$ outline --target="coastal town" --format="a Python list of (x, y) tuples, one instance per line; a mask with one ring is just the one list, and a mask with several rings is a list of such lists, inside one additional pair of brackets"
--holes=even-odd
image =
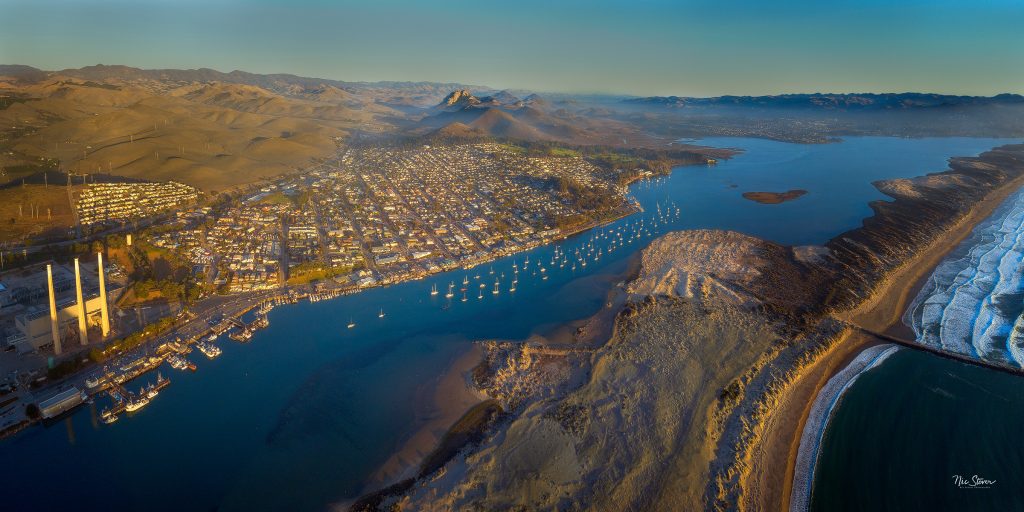
[[(51, 418), (101, 394), (113, 401), (100, 415), (105, 423), (115, 422), (120, 413), (140, 409), (171, 381), (161, 376), (136, 393), (124, 385), (168, 363), (172, 369), (196, 369), (184, 356), (196, 349), (212, 360), (221, 353), (213, 341), (222, 334), (246, 343), (257, 329), (268, 326), (267, 313), (276, 305), (305, 298), (315, 301), (457, 268), (470, 268), (499, 257), (531, 249), (638, 211), (640, 206), (628, 198), (626, 184), (633, 179), (652, 176), (651, 170), (602, 167), (577, 154), (531, 155), (522, 147), (493, 143), (340, 148), (335, 159), (227, 197), (205, 198), (196, 189), (177, 183), (92, 183), (78, 195), (76, 216), (82, 228), (119, 230), (105, 238), (111, 260), (104, 271), (102, 253), (94, 264), (88, 259), (71, 267), (49, 260), (0, 273), (0, 287), (9, 306), (0, 320), (7, 352), (0, 354), (6, 373), (0, 427), (11, 433), (30, 424), (34, 417)], [(150, 221), (157, 215), (168, 220), (136, 231), (122, 229)], [(168, 284), (194, 290), (188, 297), (168, 290)], [(177, 272), (159, 272), (156, 267), (172, 265), (167, 261), (177, 262)]]
[(518, 252), (635, 211), (614, 171), (600, 168), (581, 157), (527, 157), (520, 148), (490, 143), (469, 145), (423, 146), (411, 148), (350, 148), (342, 150), (336, 160), (311, 172), (260, 187), (258, 191), (239, 198), (215, 216), (207, 209), (178, 212), (181, 229), (166, 230), (153, 236), (154, 245), (177, 252), (189, 260), (195, 271), (216, 286), (234, 292), (272, 289), (285, 284), (304, 284), (315, 279), (332, 279), (337, 285), (365, 287), (380, 283), (392, 283), (454, 268), (472, 266), (500, 256)]

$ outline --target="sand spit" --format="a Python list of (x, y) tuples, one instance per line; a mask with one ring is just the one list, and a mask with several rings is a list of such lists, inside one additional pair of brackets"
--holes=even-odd
[(909, 290), (974, 223), (979, 212), (1024, 182), (1024, 146), (1006, 146), (974, 158), (951, 159), (949, 171), (912, 180), (875, 184), (895, 200), (872, 203), (876, 215), (821, 247), (785, 247), (733, 232), (699, 230), (667, 234), (643, 251), (640, 274), (627, 286), (627, 296), (607, 343), (553, 348), (538, 344), (488, 343), (485, 362), (475, 373), (476, 384), (507, 412), (473, 449), (466, 449), (437, 471), (418, 479), (405, 493), (382, 501), (381, 510), (782, 510), (790, 504), (789, 488), (797, 462), (798, 437), (818, 390), (873, 341), (848, 326), (854, 324), (881, 331), (898, 321)]

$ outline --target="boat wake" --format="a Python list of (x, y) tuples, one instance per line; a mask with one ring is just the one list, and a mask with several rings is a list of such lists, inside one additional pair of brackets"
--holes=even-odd
[(1015, 194), (987, 220), (977, 226), (971, 236), (936, 268), (906, 312), (904, 320), (914, 331), (918, 342), (950, 351), (1024, 367), (1024, 263), (1024, 190)]

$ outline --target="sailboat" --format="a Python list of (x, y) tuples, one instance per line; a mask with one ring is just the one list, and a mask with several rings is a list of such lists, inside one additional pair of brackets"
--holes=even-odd
[(469, 280), (468, 275), (465, 275), (464, 278), (463, 283), (462, 283), (464, 286), (469, 284)]
[(438, 294), (438, 290), (437, 289), (436, 284), (433, 284), (431, 290), (430, 295), (433, 296), (437, 295)]
[(478, 295), (478, 299), (482, 299), (483, 298), (482, 289), (482, 287), (479, 291)]
[(453, 291), (454, 287), (454, 283), (452, 281), (449, 285), (448, 291), (445, 296), (447, 298), (452, 298), (454, 295)]
[(378, 318), (383, 318), (385, 317), (385, 313), (384, 313), (382, 308), (381, 307), (379, 314), (378, 313)]
[(496, 279), (495, 284), (492, 293), (496, 295), (500, 293), (499, 290), (499, 283)]
[(463, 292), (463, 296), (461, 300), (462, 302), (466, 302), (467, 300), (466, 292), (464, 290)]
[(347, 326), (350, 329), (354, 328), (356, 325), (353, 318), (351, 317), (350, 316), (350, 321)]

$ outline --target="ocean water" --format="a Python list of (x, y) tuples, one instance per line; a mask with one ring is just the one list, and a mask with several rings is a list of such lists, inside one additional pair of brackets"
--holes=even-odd
[[(629, 258), (656, 236), (672, 230), (696, 228), (732, 229), (786, 244), (817, 244), (858, 225), (872, 212), (866, 203), (885, 198), (870, 182), (944, 170), (948, 156), (971, 155), (1010, 141), (972, 138), (912, 139), (860, 137), (829, 145), (801, 145), (755, 139), (705, 138), (709, 146), (743, 148), (745, 153), (713, 167), (685, 167), (658, 181), (634, 184), (631, 192), (646, 211), (559, 243), (560, 250), (571, 254), (601, 232), (644, 225), (650, 233), (574, 270), (549, 264), (555, 248), (545, 247), (466, 271), (458, 271), (327, 301), (278, 307), (270, 315), (271, 325), (243, 346), (222, 337), (223, 355), (211, 362), (195, 351), (190, 357), (200, 368), (193, 374), (161, 369), (173, 382), (146, 408), (109, 426), (98, 422), (98, 406), (85, 407), (47, 427), (30, 429), (0, 443), (0, 460), (7, 462), (5, 506), (13, 510), (321, 510), (332, 503), (359, 495), (369, 477), (432, 413), (423, 400), (444, 369), (478, 339), (521, 339), (597, 313), (624, 272)], [(488, 285), (481, 300), (469, 295), (467, 302), (428, 295), (432, 284), (443, 290), (449, 282), (460, 283), (468, 273), (471, 293), (480, 281)], [(741, 198), (745, 191), (782, 191), (805, 188), (809, 193), (793, 202), (764, 206)], [(527, 255), (533, 269), (544, 261), (549, 280), (521, 271), (516, 293), (507, 292), (514, 261), (521, 267)], [(674, 204), (681, 212), (655, 224), (658, 210), (669, 211)], [(489, 294), (495, 278), (501, 280), (501, 295)], [(358, 326), (345, 328), (351, 317)]]
[[(1024, 510), (1024, 448), (1019, 441), (1024, 419), (1024, 378), (901, 348), (878, 367), (860, 375), (835, 408), (820, 447), (812, 491), (811, 511), (1007, 511)], [(988, 488), (973, 488), (957, 485), (956, 475), (972, 481), (975, 475), (996, 482)]]
[[(877, 368), (860, 376), (848, 389), (837, 406), (822, 439), (811, 499), (812, 510), (946, 510), (955, 511), (1024, 510), (1024, 448), (1019, 441), (1024, 419), (1024, 377), (973, 366), (913, 350), (901, 350)], [(953, 251), (936, 268), (904, 315), (904, 321), (913, 329), (919, 342), (951, 351), (1018, 366), (1024, 362), (1024, 190), (1012, 194)], [(961, 483), (960, 478), (973, 482), (975, 476), (996, 482), (979, 488)]]
[(987, 219), (975, 228), (971, 236), (937, 267), (905, 314), (905, 322), (913, 328), (918, 341), (947, 350), (1019, 366), (1024, 365), (1024, 250), (1024, 190), (1011, 196)]

